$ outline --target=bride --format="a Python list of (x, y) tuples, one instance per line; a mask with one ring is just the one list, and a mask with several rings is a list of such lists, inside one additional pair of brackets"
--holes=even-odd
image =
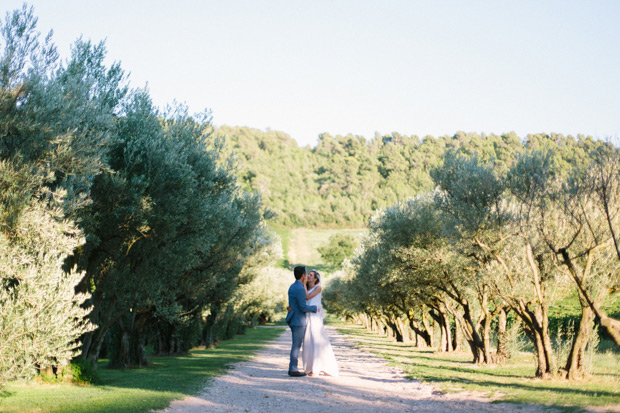
[(322, 310), (321, 297), (322, 288), (320, 284), (320, 275), (317, 270), (313, 270), (308, 273), (306, 284), (303, 285), (306, 289), (306, 297), (308, 305), (316, 305), (319, 311), (315, 313), (306, 313), (307, 323), (307, 328), (304, 339), (303, 346), (303, 362), (305, 371), (310, 375), (316, 376), (322, 374), (332, 376), (338, 376), (339, 372), (337, 363), (325, 329), (323, 321), (325, 314)]

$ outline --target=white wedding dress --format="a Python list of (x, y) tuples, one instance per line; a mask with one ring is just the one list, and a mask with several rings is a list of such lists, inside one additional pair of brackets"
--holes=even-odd
[[(338, 376), (339, 372), (337, 362), (324, 326), (323, 320), (325, 316), (322, 310), (321, 297), (323, 295), (320, 293), (306, 302), (309, 305), (315, 305), (321, 310), (316, 313), (306, 313), (307, 321), (307, 326), (303, 346), (303, 363), (305, 371), (314, 375), (318, 375), (322, 372), (331, 376)], [(315, 287), (307, 292), (311, 294)]]

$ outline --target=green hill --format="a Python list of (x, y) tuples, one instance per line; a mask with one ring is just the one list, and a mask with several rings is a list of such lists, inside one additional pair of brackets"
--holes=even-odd
[(586, 146), (592, 142), (592, 138), (580, 136), (576, 138), (554, 134), (529, 135), (522, 139), (513, 133), (494, 135), (458, 132), (454, 136), (431, 137), (404, 136), (397, 133), (375, 136), (371, 139), (350, 135), (342, 136), (320, 135), (318, 143), (315, 147), (299, 147), (294, 139), (282, 132), (241, 127), (221, 126), (214, 133), (225, 138), (226, 150), (234, 152), (238, 161), (238, 177), (244, 189), (261, 192), (266, 207), (279, 214), (272, 224), (290, 228), (362, 228), (376, 211), (432, 188), (429, 171), (440, 163), (444, 152), (452, 148), (464, 153), (477, 152), (482, 159), (493, 159), (499, 170), (505, 170), (524, 146), (556, 145), (570, 151), (572, 146)]

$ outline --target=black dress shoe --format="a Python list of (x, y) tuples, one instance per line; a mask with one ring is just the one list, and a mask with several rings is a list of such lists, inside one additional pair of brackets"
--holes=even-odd
[(293, 372), (289, 371), (288, 374), (289, 376), (296, 377), (301, 377), (306, 376), (306, 373), (304, 372), (297, 371)]

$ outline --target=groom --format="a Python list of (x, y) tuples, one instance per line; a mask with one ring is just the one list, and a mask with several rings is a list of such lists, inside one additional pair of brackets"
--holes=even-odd
[(286, 321), (291, 328), (292, 336), (292, 346), (290, 354), (290, 362), (288, 372), (289, 376), (300, 377), (307, 373), (298, 371), (298, 360), (306, 329), (306, 321), (305, 312), (317, 312), (317, 305), (310, 306), (306, 305), (306, 292), (303, 285), (306, 279), (306, 268), (303, 266), (298, 266), (294, 268), (294, 275), (296, 280), (290, 287), (288, 292), (289, 302), (289, 306), (293, 309), (287, 314)]

